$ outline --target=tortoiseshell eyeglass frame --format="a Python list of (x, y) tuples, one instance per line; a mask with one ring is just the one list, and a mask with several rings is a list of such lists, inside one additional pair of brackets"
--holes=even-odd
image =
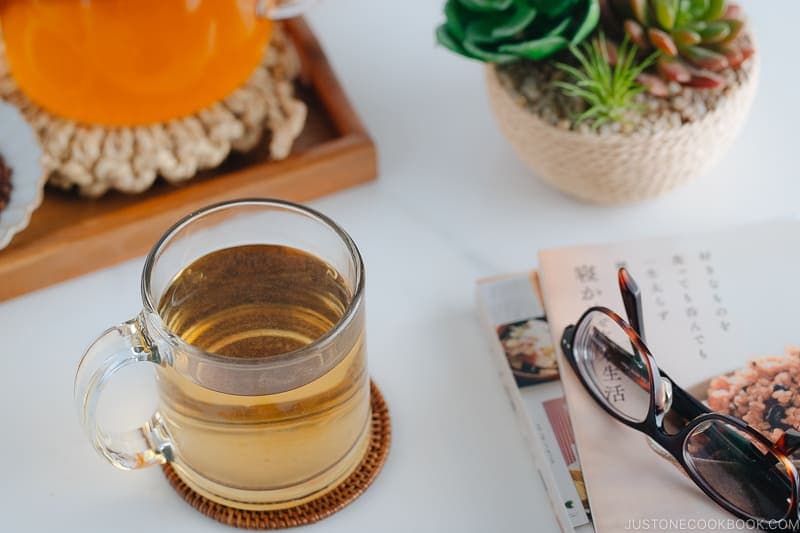
[[(637, 285), (625, 268), (620, 268), (618, 279), (624, 305), (631, 325), (613, 311), (605, 307), (598, 306), (587, 309), (576, 323), (565, 328), (561, 341), (561, 347), (567, 360), (584, 387), (599, 405), (610, 415), (624, 424), (645, 434), (674, 458), (693, 482), (709, 497), (722, 507), (740, 518), (758, 522), (786, 522), (788, 529), (772, 528), (771, 531), (790, 531), (797, 532), (798, 506), (800, 480), (795, 466), (789, 456), (796, 450), (800, 449), (800, 431), (789, 430), (774, 444), (757, 430), (740, 419), (727, 415), (713, 412), (701, 402), (681, 388), (662, 370), (658, 367), (652, 354), (644, 342), (641, 296)], [(698, 425), (713, 420), (720, 421), (739, 430), (771, 453), (781, 462), (791, 486), (791, 498), (786, 515), (780, 519), (767, 519), (763, 517), (753, 516), (730, 502), (703, 478), (687, 463), (684, 453), (687, 438)], [(611, 362), (642, 388), (649, 387), (650, 394), (648, 412), (643, 421), (636, 421), (625, 417), (611, 408), (605, 399), (590, 382), (590, 378), (582, 371), (574, 350), (575, 335), (584, 320), (594, 312), (600, 312), (613, 321), (623, 330), (647, 367), (631, 359), (630, 355), (621, 351), (616, 357), (608, 356)], [(675, 432), (668, 432), (663, 424), (668, 413), (672, 419), (678, 418), (680, 422)]]

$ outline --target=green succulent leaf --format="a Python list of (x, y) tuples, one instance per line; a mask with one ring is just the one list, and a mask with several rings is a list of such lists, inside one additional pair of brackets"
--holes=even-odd
[(679, 5), (679, 0), (652, 0), (653, 7), (656, 19), (661, 28), (666, 31), (671, 31), (675, 24)]
[(586, 13), (583, 19), (576, 29), (570, 43), (572, 45), (577, 45), (587, 38), (597, 26), (600, 18), (600, 6), (598, 0), (588, 0)]
[(515, 44), (507, 44), (499, 47), (500, 52), (511, 54), (536, 61), (544, 59), (561, 50), (566, 49), (570, 42), (561, 36), (550, 36), (538, 39)]
[(697, 32), (687, 28), (680, 28), (672, 31), (672, 36), (675, 41), (678, 45), (683, 45), (685, 46), (699, 44), (702, 40), (701, 35)]
[(445, 6), (444, 10), (446, 17), (446, 21), (444, 25), (454, 39), (461, 41), (466, 37), (466, 21), (467, 17), (458, 0), (448, 0)]
[(493, 36), (492, 33), (497, 23), (496, 18), (492, 17), (493, 18), (482, 18), (472, 21), (467, 27), (465, 40), (471, 41), (475, 43), (493, 43), (502, 40)]
[(729, 35), (731, 31), (731, 27), (724, 22), (718, 21), (707, 23), (705, 27), (699, 33), (703, 43), (719, 43), (724, 41)]
[(537, 15), (537, 11), (524, 1), (517, 1), (515, 12), (501, 24), (494, 28), (493, 35), (499, 38), (511, 38), (522, 31), (531, 24)]
[(730, 31), (728, 35), (722, 42), (724, 44), (729, 43), (736, 39), (741, 33), (745, 25), (743, 21), (739, 20), (732, 19), (730, 20), (724, 20), (720, 22), (724, 23), (729, 26)]
[(708, 23), (704, 21), (700, 20), (690, 22), (687, 26), (688, 28), (698, 33), (699, 34), (703, 32), (707, 27)]
[(453, 52), (471, 59), (478, 59), (477, 57), (467, 52), (458, 40), (454, 39), (451, 35), (446, 25), (443, 24), (436, 28), (436, 41), (441, 45)]
[(497, 50), (469, 40), (468, 38), (467, 40), (463, 41), (463, 47), (468, 54), (475, 58), (486, 62), (499, 63), (505, 63), (519, 59), (514, 55), (501, 50)]
[(681, 7), (682, 11), (686, 12), (691, 19), (699, 19), (703, 17), (710, 7), (710, 0), (682, 0), (682, 4)]
[(682, 50), (682, 55), (697, 67), (714, 71), (722, 70), (728, 66), (727, 58), (723, 55), (710, 49), (699, 46), (690, 46)]
[(707, 9), (702, 18), (707, 21), (715, 21), (722, 17), (727, 7), (727, 3), (726, 0), (709, 0)]
[(513, 0), (458, 0), (462, 6), (471, 11), (480, 12), (496, 12), (505, 10), (512, 6)]
[(512, 38), (523, 31), (529, 26), (536, 16), (536, 11), (524, 2), (518, 1), (516, 9), (510, 13), (505, 13), (475, 20), (467, 27), (466, 38), (475, 42), (499, 42)]

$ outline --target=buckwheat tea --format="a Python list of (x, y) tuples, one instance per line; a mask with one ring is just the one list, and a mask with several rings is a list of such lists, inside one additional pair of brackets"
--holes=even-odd
[[(217, 392), (190, 382), (169, 367), (159, 368), (160, 414), (183, 460), (173, 465), (184, 480), (196, 487), (213, 487), (212, 496), (246, 505), (249, 491), (269, 491), (271, 502), (291, 501), (309, 492), (310, 484), (322, 490), (350, 473), (362, 456), (368, 442), (369, 402), (363, 332), (356, 343), (331, 370), (307, 384), (286, 392), (257, 396), (241, 396)], [(192, 346), (231, 360), (277, 358), (303, 347), (322, 337), (343, 317), (352, 293), (341, 274), (322, 260), (298, 249), (275, 245), (247, 245), (217, 250), (193, 262), (179, 273), (161, 297), (158, 310), (168, 328)], [(205, 479), (192, 484), (194, 472), (202, 472)], [(225, 480), (225, 485), (213, 485), (214, 480)]]

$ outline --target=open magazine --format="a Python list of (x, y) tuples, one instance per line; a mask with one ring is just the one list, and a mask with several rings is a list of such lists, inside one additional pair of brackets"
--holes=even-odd
[(498, 370), (518, 418), (519, 424), (527, 445), (538, 467), (558, 522), (563, 531), (592, 531), (589, 507), (564, 394), (559, 378), (555, 352), (537, 288), (535, 272), (483, 280), (478, 283), (478, 303)]
[[(710, 233), (608, 245), (561, 248), (539, 253), (538, 294), (531, 275), (505, 277), (479, 282), (480, 305), (495, 346), (495, 358), (506, 363), (500, 373), (521, 421), (563, 529), (592, 527), (602, 533), (644, 529), (685, 530), (695, 523), (728, 531), (744, 529), (750, 524), (736, 519), (708, 498), (686, 475), (654, 450), (644, 435), (616, 421), (595, 403), (563, 358), (558, 340), (567, 326), (575, 323), (588, 307), (603, 305), (625, 316), (617, 280), (617, 268), (625, 266), (641, 287), (646, 341), (658, 365), (680, 386), (705, 402), (711, 379), (743, 367), (752, 358), (783, 354), (787, 346), (800, 344), (800, 330), (796, 325), (800, 303), (800, 282), (796, 278), (800, 263), (800, 221), (774, 221)], [(591, 509), (581, 506), (587, 522), (565, 505), (571, 494), (562, 471), (578, 467), (582, 473), (583, 487)], [(544, 404), (562, 391), (568, 407), (567, 424), (551, 422)], [(573, 455), (563, 453), (558, 434), (568, 425), (574, 438)], [(546, 346), (554, 348), (560, 380), (553, 378)], [(548, 341), (541, 340), (545, 326), (552, 334)], [(529, 373), (544, 379), (524, 381)]]

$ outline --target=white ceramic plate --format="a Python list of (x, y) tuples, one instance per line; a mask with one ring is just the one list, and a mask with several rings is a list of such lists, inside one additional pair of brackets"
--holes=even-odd
[(6, 165), (12, 169), (11, 182), (12, 186), (8, 205), (0, 211), (0, 250), (8, 244), (14, 235), (26, 227), (33, 211), (41, 204), (46, 177), (41, 164), (42, 152), (34, 132), (16, 108), (4, 102), (0, 102), (0, 154), (4, 159)]

